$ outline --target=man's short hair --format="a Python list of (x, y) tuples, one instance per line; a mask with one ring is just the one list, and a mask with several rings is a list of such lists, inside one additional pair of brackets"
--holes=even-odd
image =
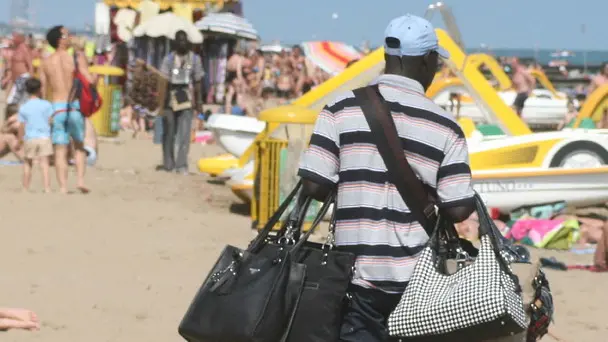
[(48, 41), (49, 45), (55, 49), (57, 48), (60, 40), (61, 40), (62, 36), (62, 32), (63, 26), (59, 25), (52, 28), (47, 32), (46, 39)]
[(25, 82), (25, 86), (26, 92), (30, 95), (34, 95), (38, 94), (41, 88), (41, 83), (38, 79), (34, 78), (30, 78)]
[(189, 40), (189, 38), (187, 34), (184, 30), (178, 30), (175, 35), (175, 39), (177, 39), (179, 35), (183, 35), (186, 40)]
[(19, 110), (19, 105), (15, 103), (13, 103), (7, 105), (5, 111), (5, 120), (6, 120), (13, 115), (17, 114)]

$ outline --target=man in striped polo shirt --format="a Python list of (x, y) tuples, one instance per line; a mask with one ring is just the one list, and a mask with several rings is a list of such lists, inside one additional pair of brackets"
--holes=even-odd
[[(386, 167), (377, 149), (368, 124), (357, 100), (351, 91), (340, 96), (320, 112), (307, 150), (302, 158), (299, 173), (304, 180), (304, 192), (320, 201), (337, 186), (336, 245), (357, 255), (356, 268), (350, 291), (352, 298), (343, 323), (341, 341), (387, 341), (386, 320), (398, 302), (413, 271), (418, 257), (429, 237), (404, 202), (398, 191), (389, 179)], [(430, 85), (437, 70), (439, 56), (449, 58), (447, 52), (439, 47), (437, 37), (431, 24), (425, 19), (407, 14), (391, 21), (385, 32), (385, 74), (378, 78), (379, 91), (389, 106), (408, 161), (415, 172), (431, 192), (437, 196), (440, 210), (455, 222), (463, 221), (474, 211), (474, 204), (467, 146), (463, 132), (450, 115), (425, 96), (425, 91)]]

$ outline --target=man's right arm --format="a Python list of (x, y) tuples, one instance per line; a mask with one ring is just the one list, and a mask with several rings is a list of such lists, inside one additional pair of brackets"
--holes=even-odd
[(301, 159), (298, 174), (303, 179), (303, 186), (302, 193), (322, 202), (329, 193), (335, 189), (339, 179), (338, 173), (339, 169), (339, 136), (337, 132), (335, 114), (326, 106), (319, 114), (307, 149)]
[(474, 191), (472, 187), (472, 181), (471, 170), (469, 164), (468, 149), (464, 134), (458, 126), (458, 132), (454, 132), (453, 136), (448, 141), (445, 151), (445, 155), (437, 174), (437, 192), (439, 199), (439, 207), (443, 214), (447, 215), (450, 220), (455, 223), (461, 222), (467, 219), (475, 210)]
[(168, 56), (165, 56), (162, 62), (159, 70), (165, 79), (168, 80), (170, 79), (170, 70), (168, 70), (172, 67), (168, 64), (170, 64), (170, 60), (169, 56), (171, 55), (166, 55)]
[(11, 59), (10, 57), (5, 59), (6, 65), (5, 64), (5, 69), (4, 78), (2, 79), (2, 83), (9, 82), (12, 76), (12, 57)]

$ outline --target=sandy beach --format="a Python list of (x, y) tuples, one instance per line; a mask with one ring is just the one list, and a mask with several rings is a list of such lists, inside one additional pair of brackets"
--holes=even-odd
[[(182, 340), (177, 333), (177, 327), (196, 290), (225, 244), (245, 246), (252, 236), (249, 217), (231, 212), (230, 205), (239, 201), (226, 187), (210, 184), (206, 176), (196, 174), (188, 176), (155, 172), (154, 168), (161, 159), (160, 148), (149, 140), (134, 139), (124, 135), (115, 142), (101, 142), (99, 164), (88, 170), (87, 179), (93, 192), (88, 195), (42, 194), (40, 174), (36, 169), (34, 176), (33, 193), (23, 193), (20, 188), (20, 166), (0, 166), (0, 266), (3, 272), (0, 278), (0, 305), (29, 308), (37, 312), (43, 324), (39, 332), (10, 332), (2, 334), (3, 341), (41, 341), (50, 342), (83, 341), (91, 342), (134, 341), (165, 342)], [(608, 305), (608, 274), (597, 274), (581, 271), (558, 272), (548, 271), (556, 302), (557, 315), (551, 333), (566, 342), (606, 341)], [(193, 145), (191, 151), (191, 172), (200, 157), (214, 155), (221, 151), (216, 147)], [(542, 255), (553, 255), (565, 262), (589, 262), (592, 256), (544, 251)], [(70, 184), (74, 187), (74, 175), (70, 176)], [(545, 341), (554, 341), (553, 337), (545, 337)]]

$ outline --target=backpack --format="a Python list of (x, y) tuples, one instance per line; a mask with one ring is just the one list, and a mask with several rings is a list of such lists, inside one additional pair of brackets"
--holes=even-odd
[(101, 108), (103, 101), (96, 88), (79, 70), (77, 57), (77, 53), (74, 53), (74, 61), (75, 67), (74, 74), (73, 95), (79, 102), (81, 114), (85, 117), (90, 117)]

